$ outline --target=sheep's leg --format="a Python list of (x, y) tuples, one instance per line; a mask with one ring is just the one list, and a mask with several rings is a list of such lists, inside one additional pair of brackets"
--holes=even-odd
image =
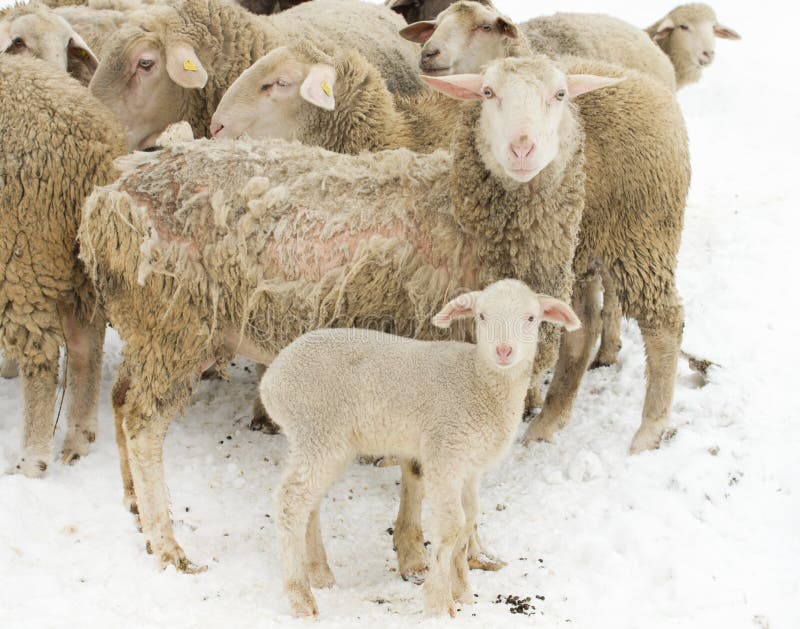
[(455, 617), (455, 605), (452, 594), (453, 587), (452, 570), (455, 546), (464, 532), (465, 516), (462, 501), (463, 480), (452, 470), (442, 470), (432, 469), (428, 466), (425, 470), (425, 488), (434, 522), (434, 531), (430, 565), (423, 591), (425, 612), (429, 615), (439, 615), (448, 614)]
[(424, 497), (424, 487), (422, 479), (423, 471), (417, 461), (403, 458), (400, 462), (401, 472), (401, 493), (399, 510), (393, 533), (393, 542), (397, 554), (400, 573), (403, 579), (421, 583), (424, 579), (424, 575), (427, 569), (427, 560), (421, 523), (422, 502)]
[(616, 363), (618, 352), (621, 347), (620, 332), (620, 322), (622, 315), (622, 309), (614, 281), (604, 265), (601, 269), (601, 274), (603, 289), (602, 328), (600, 345), (594, 360), (590, 366), (590, 369), (612, 365)]
[(474, 476), (467, 479), (462, 489), (462, 504), (465, 516), (465, 523), (454, 550), (453, 563), (452, 595), (454, 600), (466, 604), (470, 604), (474, 602), (468, 579), (469, 566), (468, 559), (468, 552), (472, 535), (477, 532), (477, 518), (479, 510), (478, 487), (478, 477)]
[(53, 414), (55, 406), (58, 371), (58, 363), (56, 359), (49, 364), (32, 366), (22, 363), (23, 412), (24, 422), (21, 454), (9, 473), (20, 473), (28, 477), (35, 478), (44, 476), (50, 461), (53, 430)]
[[(126, 435), (128, 455), (142, 530), (146, 538), (148, 551), (155, 555), (162, 566), (173, 565), (179, 572), (194, 573), (204, 571), (206, 566), (197, 566), (187, 559), (183, 550), (175, 540), (169, 513), (169, 504), (163, 464), (163, 444), (171, 420), (191, 391), (190, 378), (180, 379), (176, 373), (174, 378), (170, 378), (173, 384), (161, 399), (145, 386), (140, 378), (131, 377), (131, 385), (126, 394), (126, 401), (123, 407), (123, 429)], [(128, 364), (122, 369), (132, 373)]]
[(590, 272), (575, 282), (572, 301), (573, 308), (582, 322), (582, 327), (577, 331), (566, 333), (563, 337), (558, 359), (552, 381), (547, 393), (543, 409), (528, 428), (523, 441), (527, 444), (533, 441), (549, 441), (555, 432), (565, 426), (569, 421), (574, 400), (590, 359), (592, 348), (599, 332), (600, 324), (600, 311), (598, 299), (599, 285), (599, 277), (595, 272)]
[(135, 493), (128, 452), (127, 441), (123, 424), (124, 417), (123, 408), (127, 392), (130, 387), (130, 379), (120, 371), (112, 389), (112, 405), (115, 427), (115, 434), (119, 455), (119, 461), (123, 487), (123, 502), (127, 510), (136, 516), (137, 527), (141, 531), (141, 523), (138, 516), (139, 513)]
[(673, 397), (677, 367), (677, 363), (682, 335), (682, 314), (673, 318), (673, 325), (653, 328), (641, 326), (641, 330), (646, 353), (646, 376), (647, 386), (641, 424), (632, 441), (630, 448), (631, 454), (658, 447), (668, 423), (670, 409)]
[(0, 366), (0, 377), (7, 379), (12, 379), (18, 377), (19, 373), (19, 368), (18, 364), (14, 359), (7, 357), (3, 357)]
[(97, 431), (98, 419), (97, 414), (100, 388), (103, 345), (105, 334), (105, 319), (97, 314), (92, 321), (83, 322), (77, 319), (72, 312), (61, 309), (62, 324), (66, 339), (67, 352), (66, 373), (66, 384), (68, 391), (67, 424), (68, 428), (62, 451), (61, 459), (63, 463), (73, 463), (83, 456), (88, 454), (90, 444), (95, 441)]
[(328, 563), (321, 532), (319, 508), (319, 502), (310, 515), (307, 529), (308, 569), (311, 586), (317, 588), (331, 588), (335, 583), (335, 579)]
[[(263, 405), (259, 395), (255, 397), (253, 408), (253, 417), (249, 425), (250, 430), (265, 432), (267, 434), (278, 434), (280, 431), (280, 427), (272, 421)], [(256, 373), (258, 381), (260, 382), (265, 372), (267, 367), (261, 364), (256, 364)]]

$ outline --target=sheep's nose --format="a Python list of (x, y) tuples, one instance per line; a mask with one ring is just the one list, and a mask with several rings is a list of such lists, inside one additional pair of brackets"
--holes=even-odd
[(422, 57), (424, 61), (429, 61), (431, 60), (440, 54), (440, 50), (437, 48), (431, 48), (422, 51)]
[(534, 152), (535, 148), (535, 143), (531, 142), (521, 141), (512, 142), (510, 146), (510, 150), (515, 157), (521, 159), (528, 157)]
[(705, 59), (710, 62), (714, 59), (715, 54), (715, 50), (707, 50), (702, 53), (702, 54)]
[(513, 349), (510, 345), (506, 344), (501, 344), (496, 347), (496, 352), (499, 358), (503, 359), (507, 359), (511, 356)]
[(225, 125), (219, 122), (215, 121), (212, 120), (211, 129), (211, 131), (212, 137), (216, 137), (225, 127)]

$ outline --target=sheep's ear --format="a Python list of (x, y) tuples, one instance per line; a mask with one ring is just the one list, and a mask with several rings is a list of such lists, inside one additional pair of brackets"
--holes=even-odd
[(539, 296), (539, 300), (542, 310), (542, 320), (558, 325), (562, 326), (568, 331), (573, 331), (581, 328), (581, 322), (571, 307), (564, 302), (555, 298), (546, 296)]
[(318, 107), (329, 111), (333, 111), (335, 107), (335, 99), (333, 95), (333, 90), (336, 80), (336, 73), (334, 68), (327, 64), (315, 64), (310, 69), (300, 88), (300, 94), (302, 98)]
[(454, 75), (438, 77), (434, 77), (423, 75), (419, 76), (424, 82), (437, 91), (453, 98), (463, 100), (470, 100), (483, 98), (481, 91), (483, 83), (483, 77), (478, 74), (463, 74), (459, 75)]
[(654, 41), (659, 41), (669, 36), (674, 29), (675, 25), (673, 21), (670, 17), (667, 17), (658, 25), (653, 36)]
[(519, 32), (517, 27), (510, 19), (503, 16), (499, 16), (496, 21), (496, 25), (499, 32), (503, 35), (512, 39), (518, 38)]
[(420, 21), (411, 24), (405, 27), (398, 32), (404, 38), (415, 43), (423, 44), (428, 41), (435, 31), (436, 25), (436, 21)]
[(168, 74), (173, 81), (182, 87), (189, 89), (199, 89), (205, 86), (208, 78), (208, 74), (197, 56), (192, 46), (184, 42), (177, 42), (168, 45), (166, 49), (167, 61), (166, 65)]
[(568, 94), (571, 99), (585, 93), (617, 84), (625, 80), (625, 78), (616, 78), (585, 74), (571, 74), (567, 76)]
[(459, 296), (449, 302), (433, 317), (432, 322), (436, 327), (443, 328), (449, 328), (452, 322), (458, 319), (475, 316), (475, 305), (477, 297), (480, 293), (476, 290)]
[(736, 40), (740, 40), (741, 36), (734, 30), (728, 27), (718, 24), (714, 26), (714, 34), (718, 37), (724, 39)]
[(71, 34), (67, 47), (67, 54), (69, 59), (83, 64), (93, 75), (99, 64), (99, 60), (88, 45), (79, 34), (73, 31)]

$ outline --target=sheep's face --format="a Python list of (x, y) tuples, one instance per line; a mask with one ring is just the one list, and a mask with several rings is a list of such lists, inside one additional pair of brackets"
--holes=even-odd
[(740, 36), (734, 30), (719, 24), (712, 8), (702, 4), (692, 4), (679, 7), (674, 10), (656, 26), (653, 38), (670, 57), (676, 69), (676, 75), (681, 85), (699, 80), (702, 74), (703, 69), (712, 63), (715, 57), (716, 38), (739, 40)]
[(4, 20), (0, 22), (0, 53), (26, 55), (35, 57), (65, 71), (72, 71), (75, 64), (82, 65), (91, 73), (96, 69), (98, 61), (91, 49), (66, 20), (45, 7), (39, 7), (34, 10), (16, 14), (12, 13)]
[(305, 106), (316, 106), (330, 111), (334, 109), (335, 103), (333, 91), (336, 81), (336, 74), (332, 65), (325, 63), (313, 63), (297, 54), (289, 47), (281, 47), (270, 52), (245, 71), (229, 88), (221, 100), (211, 122), (211, 134), (215, 139), (236, 138), (246, 135), (253, 138), (270, 138), (293, 139), (301, 135), (300, 120), (300, 109)]
[(568, 103), (569, 99), (589, 91), (617, 83), (621, 80), (590, 75), (566, 75), (542, 55), (524, 59), (512, 58), (495, 61), (488, 65), (483, 74), (472, 74), (433, 78), (422, 76), (423, 80), (436, 89), (455, 98), (481, 100), (482, 104), (477, 133), (477, 145), (486, 166), (495, 175), (521, 183), (529, 182), (553, 161), (558, 154), (564, 135), (572, 133), (572, 115)]
[(535, 293), (522, 282), (515, 280), (501, 280), (482, 290), (464, 294), (449, 302), (433, 319), (433, 323), (439, 327), (449, 327), (452, 321), (461, 318), (473, 318), (475, 322), (477, 351), (482, 360), (496, 370), (507, 370), (524, 364), (528, 369), (536, 354), (539, 327), (542, 322), (550, 322), (572, 331), (580, 327), (580, 322), (570, 306), (560, 300)]
[[(205, 86), (208, 76), (191, 43), (141, 26), (129, 25), (116, 32), (104, 48), (104, 57), (90, 83), (91, 92), (109, 107), (126, 128), (130, 150), (148, 148), (168, 125), (184, 119), (192, 96)], [(205, 130), (194, 129), (195, 133), (205, 133)]]
[(409, 40), (422, 44), (419, 66), (425, 74), (432, 76), (478, 72), (488, 61), (505, 56), (505, 40), (519, 37), (518, 29), (511, 20), (500, 14), (492, 7), (477, 2), (462, 0), (454, 4), (438, 15), (435, 21), (424, 21), (409, 25), (400, 31), (401, 35)]

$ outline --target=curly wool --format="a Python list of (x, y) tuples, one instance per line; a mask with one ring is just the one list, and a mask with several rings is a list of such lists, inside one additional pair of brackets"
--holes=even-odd
[(111, 159), (126, 152), (124, 137), (110, 114), (78, 83), (40, 60), (31, 58), (10, 58), (0, 54), (0, 83), (15, 87), (5, 91), (0, 108), (0, 206), (2, 212), (0, 247), (0, 347), (10, 356), (18, 360), (26, 373), (52, 368), (58, 361), (59, 349), (64, 343), (57, 303), (66, 303), (85, 318), (95, 305), (83, 272), (77, 261), (75, 239), (83, 203), (94, 187), (110, 183), (117, 175)]

